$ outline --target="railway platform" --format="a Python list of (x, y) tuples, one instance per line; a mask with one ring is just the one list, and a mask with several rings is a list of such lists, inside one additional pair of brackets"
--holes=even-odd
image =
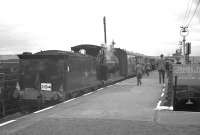
[(165, 135), (172, 134), (189, 135), (187, 134), (199, 135), (200, 123), (200, 113), (194, 112), (173, 111), (171, 106), (162, 107), (162, 104), (165, 93), (164, 86), (158, 83), (158, 72), (150, 72), (150, 76), (144, 76), (141, 87), (136, 85), (136, 78), (131, 78), (86, 94), (80, 97), (72, 99), (56, 105), (44, 109), (22, 117), (5, 122), (0, 124), (0, 135), (16, 134), (25, 135), (30, 134), (39, 135), (43, 134), (44, 135), (83, 135), (129, 135)]

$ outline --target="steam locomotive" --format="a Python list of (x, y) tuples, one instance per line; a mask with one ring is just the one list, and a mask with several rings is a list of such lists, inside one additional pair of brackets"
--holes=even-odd
[(134, 76), (136, 74), (135, 71), (136, 62), (144, 63), (148, 61), (153, 63), (154, 59), (146, 56), (132, 53), (119, 48), (112, 47), (108, 48), (100, 46), (85, 44), (72, 47), (70, 52), (68, 51), (52, 50), (42, 51), (33, 54), (28, 52), (18, 55), (19, 59), (19, 72), (18, 81), (16, 81), (16, 85), (12, 95), (14, 99), (20, 101), (21, 104), (26, 104), (26, 102), (28, 106), (42, 107), (40, 106), (50, 103), (55, 103), (64, 101), (91, 91), (98, 88), (123, 79)]

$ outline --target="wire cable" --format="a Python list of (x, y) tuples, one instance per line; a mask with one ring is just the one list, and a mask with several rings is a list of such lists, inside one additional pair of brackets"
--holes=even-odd
[(198, 0), (196, 7), (194, 12), (187, 25), (187, 28), (189, 26), (191, 22), (194, 17), (194, 15), (195, 15), (200, 4), (200, 0)]
[(199, 16), (200, 14), (200, 7), (196, 14), (196, 16)]
[[(189, 17), (190, 11), (191, 13), (191, 8), (193, 4), (193, 0), (189, 0), (187, 4), (187, 10), (186, 10), (183, 22), (184, 25), (186, 23)], [(187, 18), (187, 19), (186, 20), (186, 18)]]

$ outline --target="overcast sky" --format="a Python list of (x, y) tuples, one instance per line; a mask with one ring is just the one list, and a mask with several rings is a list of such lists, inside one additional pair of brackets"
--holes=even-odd
[[(53, 49), (62, 50), (70, 50), (70, 47), (80, 44), (94, 44), (99, 45), (104, 42), (103, 23), (103, 16), (106, 16), (107, 24), (107, 38), (109, 45), (114, 38), (116, 46), (131, 51), (141, 53), (148, 55), (158, 55), (162, 53), (166, 55), (169, 55), (175, 52), (181, 37), (179, 33), (180, 27), (183, 23), (184, 18), (187, 7), (188, 0), (136, 0), (138, 1), (130, 0), (2, 0), (0, 3), (0, 54), (10, 54), (21, 53), (25, 51), (38, 52), (36, 51)], [(200, 22), (197, 14), (192, 21), (189, 29), (190, 33), (187, 38), (192, 44), (192, 55), (200, 55)], [(191, 15), (195, 8), (195, 4), (197, 0), (193, 0), (193, 6), (191, 11)]]

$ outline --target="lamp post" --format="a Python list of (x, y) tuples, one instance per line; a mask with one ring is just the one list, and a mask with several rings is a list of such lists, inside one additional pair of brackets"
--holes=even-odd
[(104, 31), (104, 38), (105, 46), (107, 44), (107, 40), (106, 29), (106, 17), (104, 15), (103, 19)]
[(189, 33), (188, 29), (187, 28), (189, 27), (185, 26), (181, 26), (180, 29), (181, 27), (180, 34), (183, 38), (182, 42), (183, 44), (183, 52), (184, 60), (184, 64), (187, 64), (189, 62), (185, 59), (187, 59), (187, 57), (186, 54), (187, 56), (186, 51), (186, 47), (185, 49), (186, 44), (185, 46), (186, 41), (186, 37)]

